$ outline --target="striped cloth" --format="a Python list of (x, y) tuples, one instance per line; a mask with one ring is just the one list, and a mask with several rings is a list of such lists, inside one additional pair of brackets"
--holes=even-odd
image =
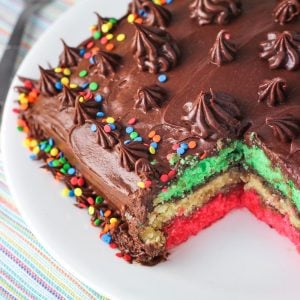
[[(17, 209), (6, 185), (2, 165), (0, 153), (0, 299), (104, 299), (96, 292), (81, 282), (60, 266), (49, 254), (29, 230)], [(56, 0), (35, 15), (29, 22), (21, 47), (19, 61), (19, 63), (34, 42), (38, 37), (63, 11), (76, 2), (76, 0)], [(0, 57), (2, 54), (17, 17), (22, 8), (23, 1), (19, 0), (0, 0)]]

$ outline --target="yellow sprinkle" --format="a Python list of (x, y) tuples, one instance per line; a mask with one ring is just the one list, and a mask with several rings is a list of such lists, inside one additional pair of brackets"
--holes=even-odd
[(143, 182), (138, 182), (137, 185), (139, 188), (145, 188), (145, 183)]
[(50, 152), (50, 154), (52, 157), (56, 157), (58, 155), (59, 151), (57, 148), (52, 148)]
[(107, 123), (110, 124), (114, 123), (115, 121), (116, 120), (112, 117), (108, 117), (106, 120)]
[(75, 188), (74, 191), (75, 196), (79, 197), (82, 196), (82, 189), (80, 188)]
[(155, 148), (151, 146), (150, 145), (149, 150), (150, 154), (153, 154), (153, 156), (156, 152)]
[(112, 40), (114, 36), (114, 35), (110, 33), (106, 35), (106, 39), (108, 40)]
[(23, 144), (25, 147), (29, 147), (30, 145), (30, 139), (26, 138), (23, 142)]
[(70, 83), (70, 88), (73, 89), (77, 88), (78, 86), (78, 85), (74, 83)]
[(66, 86), (69, 84), (69, 79), (67, 77), (63, 77), (62, 79), (61, 77), (61, 83)]
[(34, 139), (30, 141), (30, 145), (28, 145), (32, 148), (36, 147), (38, 144), (37, 140)]
[(95, 31), (97, 29), (97, 25), (91, 25), (89, 28), (90, 31)]
[(135, 20), (137, 16), (134, 14), (129, 14), (127, 18), (127, 21), (130, 23), (134, 23)]
[(153, 0), (154, 3), (158, 5), (161, 5), (161, 0)]
[(35, 147), (34, 148), (32, 151), (34, 154), (38, 154), (40, 151), (39, 147), (37, 146)]
[(109, 31), (112, 27), (113, 26), (112, 23), (108, 23), (110, 22), (107, 23), (102, 25), (101, 28), (102, 32), (105, 33), (109, 32)]
[(58, 67), (57, 66), (54, 70), (55, 73), (61, 73), (62, 72), (62, 68)]
[(24, 93), (20, 93), (18, 97), (18, 101), (19, 99), (21, 101), (26, 95)]
[(23, 97), (20, 99), (20, 103), (23, 104), (28, 104), (28, 98), (27, 97)]
[(114, 224), (118, 222), (118, 219), (116, 218), (111, 218), (110, 220), (110, 224)]
[(63, 197), (67, 197), (69, 194), (69, 189), (68, 188), (64, 188), (61, 193), (61, 194)]
[(88, 209), (88, 211), (89, 215), (93, 215), (95, 212), (95, 208), (92, 206), (91, 205)]
[(117, 41), (121, 42), (125, 40), (126, 39), (126, 35), (122, 33), (120, 34), (118, 34), (117, 39), (116, 37)]
[(80, 96), (78, 101), (82, 103), (84, 102), (84, 97), (82, 96)]
[(69, 68), (65, 68), (63, 71), (63, 74), (67, 76), (70, 76), (71, 74), (71, 70)]

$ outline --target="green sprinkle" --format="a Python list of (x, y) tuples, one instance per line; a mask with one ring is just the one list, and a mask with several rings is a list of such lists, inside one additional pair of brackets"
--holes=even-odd
[(79, 77), (82, 77), (80, 78), (87, 76), (88, 73), (87, 70), (81, 70), (79, 73)]
[(63, 169), (67, 171), (69, 171), (67, 170), (71, 168), (70, 164), (67, 163), (63, 165)]
[(117, 19), (113, 18), (111, 18), (110, 17), (109, 22), (113, 24), (117, 24)]
[(93, 38), (96, 40), (100, 39), (102, 34), (101, 33), (100, 31), (95, 31), (93, 34)]
[(65, 171), (62, 167), (60, 170), (60, 173), (65, 174), (67, 173), (66, 170)]
[(52, 167), (56, 167), (60, 166), (60, 164), (59, 160), (53, 160), (52, 165), (54, 166)]
[(134, 131), (130, 134), (130, 138), (133, 140), (139, 136), (140, 135), (136, 132)]
[(91, 82), (89, 85), (89, 89), (92, 91), (94, 91), (98, 90), (99, 85), (95, 82)]
[(24, 130), (23, 127), (19, 126), (17, 128), (18, 131), (22, 132)]
[(103, 197), (99, 196), (97, 196), (95, 200), (96, 205), (97, 204), (100, 204), (104, 201)]
[(44, 152), (49, 153), (51, 151), (52, 147), (53, 146), (48, 145), (45, 149)]
[(99, 226), (102, 222), (100, 219), (96, 219), (94, 222), (95, 227), (96, 226)]
[(59, 160), (61, 164), (63, 164), (67, 163), (67, 160), (63, 157), (62, 156)]

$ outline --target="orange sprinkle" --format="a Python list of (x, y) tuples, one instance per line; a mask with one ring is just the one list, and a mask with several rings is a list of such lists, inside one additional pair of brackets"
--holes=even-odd
[(115, 47), (115, 45), (111, 43), (108, 43), (105, 48), (107, 51), (110, 51), (114, 49)]
[(91, 50), (92, 54), (95, 54), (100, 51), (100, 48), (98, 47), (93, 47)]
[(201, 160), (206, 158), (207, 156), (207, 152), (204, 152), (200, 157)]
[(112, 213), (111, 210), (106, 210), (104, 213), (105, 218), (106, 217), (109, 217), (111, 214)]
[(148, 135), (148, 136), (151, 140), (156, 134), (156, 131), (152, 130), (154, 131), (151, 131)]
[(142, 24), (143, 23), (143, 19), (141, 18), (137, 18), (135, 21), (135, 23)]
[(161, 136), (160, 135), (157, 135), (153, 136), (153, 141), (157, 143), (159, 143), (161, 140)]
[(22, 110), (27, 110), (28, 108), (28, 104), (21, 104), (19, 108)]
[(190, 141), (188, 144), (189, 149), (195, 149), (197, 145), (196, 141)]

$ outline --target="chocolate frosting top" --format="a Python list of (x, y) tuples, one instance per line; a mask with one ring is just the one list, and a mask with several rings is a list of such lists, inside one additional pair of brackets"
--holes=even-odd
[[(292, 138), (292, 142), (283, 142), (275, 137), (272, 128), (266, 122), (266, 118), (289, 115), (296, 119), (300, 116), (300, 102), (299, 67), (297, 67), (296, 35), (291, 33), (299, 33), (299, 19), (282, 26), (274, 21), (272, 14), (274, 7), (274, 0), (243, 0), (243, 14), (231, 20), (226, 26), (226, 30), (232, 34), (239, 49), (237, 59), (218, 68), (210, 62), (209, 51), (221, 29), (217, 23), (199, 27), (196, 21), (190, 20), (189, 0), (176, 0), (168, 6), (174, 19), (166, 30), (127, 23), (127, 18), (123, 18), (115, 28), (114, 35), (125, 32), (126, 40), (122, 43), (118, 43), (112, 52), (122, 56), (122, 66), (116, 69), (114, 76), (103, 77), (89, 72), (85, 79), (78, 76), (80, 70), (89, 70), (90, 64), (89, 59), (84, 58), (80, 59), (77, 66), (72, 68), (71, 82), (80, 86), (87, 81), (100, 83), (97, 92), (102, 95), (104, 100), (100, 107), (106, 116), (113, 116), (120, 125), (119, 145), (123, 148), (118, 152), (116, 146), (110, 149), (105, 149), (98, 143), (95, 132), (91, 132), (91, 125), (85, 121), (90, 118), (95, 123), (96, 108), (91, 108), (92, 113), (83, 111), (84, 105), (76, 100), (74, 107), (59, 111), (59, 98), (52, 84), (56, 76), (51, 72), (42, 75), (40, 82), (42, 95), (29, 112), (48, 134), (55, 138), (72, 163), (76, 163), (89, 182), (119, 207), (128, 204), (129, 195), (133, 195), (139, 190), (137, 184), (141, 179), (134, 171), (136, 161), (142, 158), (157, 161), (152, 167), (160, 174), (168, 174), (170, 167), (167, 155), (174, 152), (171, 146), (182, 141), (193, 139), (197, 140), (197, 147), (187, 153), (192, 154), (215, 151), (217, 143), (215, 137), (225, 139), (240, 136), (233, 124), (243, 127), (243, 124), (249, 124), (244, 135), (245, 142), (252, 145), (251, 135), (255, 133), (260, 144), (272, 161), (278, 165), (300, 188), (300, 172), (299, 137)], [(283, 104), (270, 107), (263, 102), (258, 102), (258, 90), (263, 81), (281, 77), (288, 84), (288, 98)], [(167, 91), (168, 98), (159, 109), (152, 109), (145, 112), (141, 109), (134, 109), (136, 92), (145, 86), (151, 86), (157, 84)], [(138, 154), (123, 143), (127, 138), (125, 131), (128, 121), (133, 118), (137, 119), (134, 129), (144, 140), (138, 144)], [(276, 42), (278, 34), (271, 34), (266, 44), (266, 59), (275, 58), (269, 62), (277, 68), (271, 69), (264, 59), (260, 59), (260, 44), (269, 33), (288, 32)], [(148, 146), (151, 142), (147, 135), (153, 130), (162, 137), (155, 155), (149, 154)], [(164, 83), (160, 83), (155, 72), (162, 72), (161, 60), (170, 67), (166, 73), (168, 80)], [(75, 104), (83, 112), (74, 128)], [(197, 108), (205, 110), (205, 117), (197, 118)], [(95, 45), (103, 49), (99, 41), (95, 41)], [(134, 58), (130, 46), (134, 42)], [(183, 116), (187, 117), (193, 108), (188, 120), (182, 120)], [(201, 91), (206, 96), (200, 101)], [(283, 52), (280, 56), (277, 50), (283, 48)], [(120, 159), (125, 167), (120, 169)], [(176, 49), (180, 49), (180, 58)], [(230, 1), (223, 1), (227, 5)]]
[(80, 50), (79, 49), (75, 47), (71, 47), (66, 44), (64, 40), (62, 40), (63, 46), (64, 48), (62, 54), (61, 53), (60, 58), (59, 65), (62, 67), (72, 67), (77, 65), (80, 58), (80, 53), (79, 55)]
[(285, 0), (278, 2), (278, 3), (274, 9), (273, 15), (274, 13), (275, 22), (277, 22), (281, 25), (283, 25), (292, 21), (296, 19), (296, 18), (300, 13), (300, 2), (297, 0)]

